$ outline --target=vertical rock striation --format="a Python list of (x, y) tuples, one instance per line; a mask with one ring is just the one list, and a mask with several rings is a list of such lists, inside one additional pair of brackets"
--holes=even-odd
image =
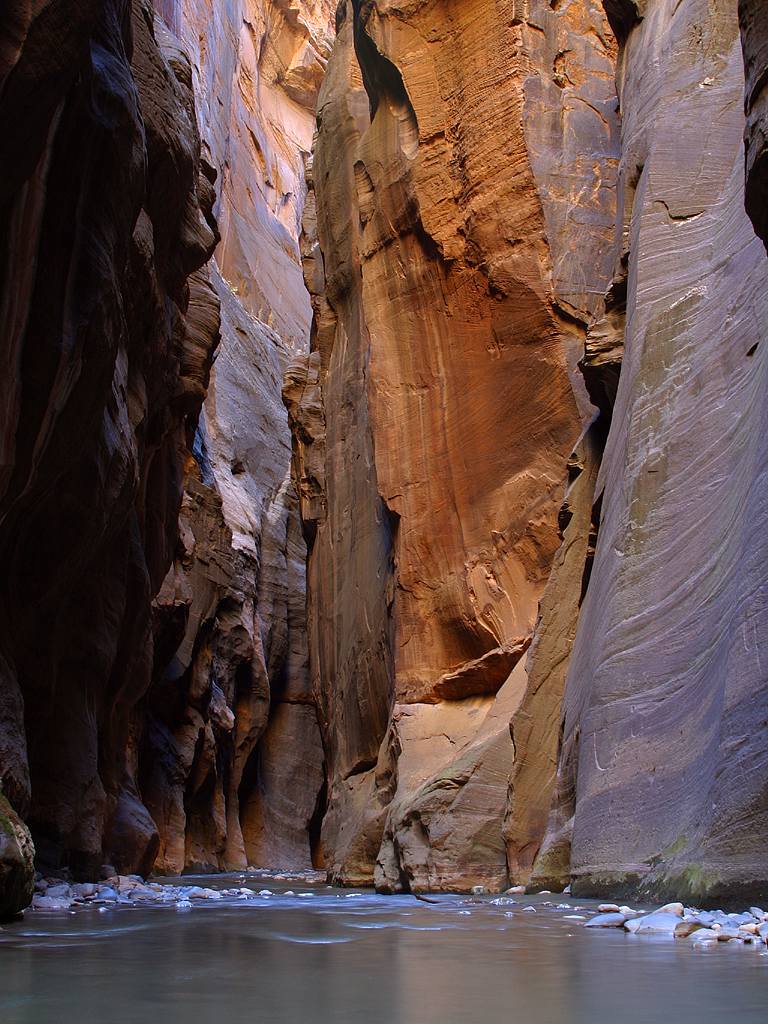
[(766, 889), (764, 845), (768, 827), (765, 790), (768, 750), (763, 727), (768, 709), (760, 640), (768, 613), (764, 580), (766, 522), (766, 356), (768, 262), (744, 210), (743, 69), (735, 2), (648, 0), (636, 22), (626, 21), (618, 82), (623, 122), (617, 253), (628, 265), (624, 357), (611, 427), (597, 485), (600, 513), (598, 544), (568, 674), (557, 813), (552, 820), (567, 832), (568, 801), (573, 815), (570, 869), (576, 893), (632, 891), (702, 900), (741, 898)]
[(339, 36), (321, 97), (314, 171), (319, 239), (326, 274), (315, 309), (315, 362), (307, 364), (302, 378), (313, 409), (322, 390), (322, 415), (292, 414), (307, 436), (298, 440), (299, 476), (317, 514), (310, 565), (311, 653), (316, 688), (324, 697), (323, 726), (332, 761), (324, 842), (335, 877), (370, 880), (387, 889), (499, 884), (507, 877), (502, 822), (512, 750), (508, 722), (527, 685), (524, 666), (541, 596), (559, 541), (557, 517), (568, 457), (588, 406), (576, 368), (588, 321), (602, 308), (611, 270), (610, 240), (617, 140), (612, 45), (601, 6), (586, 1), (555, 12), (546, 2), (504, 12), (487, 3), (379, 3), (339, 5)]
[(240, 870), (248, 865), (294, 868), (311, 867), (317, 813), (322, 813), (323, 755), (309, 679), (305, 613), (305, 548), (290, 470), (290, 433), (281, 395), (283, 373), (290, 359), (308, 347), (310, 303), (303, 281), (298, 241), (306, 190), (304, 165), (311, 145), (315, 104), (329, 46), (330, 1), (294, 4), (273, 0), (250, 0), (223, 5), (197, 0), (164, 0), (161, 13), (191, 55), (206, 160), (219, 171), (216, 213), (222, 235), (212, 279), (221, 303), (221, 341), (194, 445), (180, 521), (181, 544), (156, 604), (155, 623), (159, 651), (140, 756), (143, 793), (161, 836), (157, 868), (174, 873), (186, 867)]
[(52, 0), (7, 7), (2, 14), (0, 84), (4, 175), (0, 189), (0, 318), (4, 373), (0, 483), (0, 663), (2, 667), (2, 778), (5, 794), (31, 825), (41, 862), (90, 873), (110, 854), (125, 868), (148, 870), (157, 848), (157, 831), (139, 798), (132, 747), (133, 711), (150, 685), (152, 653), (150, 603), (168, 568), (175, 547), (185, 454), (191, 442), (218, 334), (218, 303), (203, 268), (216, 243), (211, 176), (201, 161), (188, 61), (165, 47), (150, 5), (140, 0), (76, 4)]

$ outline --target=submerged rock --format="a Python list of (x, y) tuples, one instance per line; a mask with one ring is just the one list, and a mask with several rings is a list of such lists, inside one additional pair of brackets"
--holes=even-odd
[(621, 927), (628, 920), (624, 914), (617, 912), (608, 912), (599, 914), (585, 923), (585, 927), (600, 928)]

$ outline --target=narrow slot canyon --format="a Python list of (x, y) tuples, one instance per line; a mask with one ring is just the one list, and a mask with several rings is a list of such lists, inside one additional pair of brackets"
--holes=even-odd
[[(8, 0), (0, 13), (0, 933), (18, 971), (0, 1010), (9, 1023), (106, 1019), (109, 1000), (33, 994), (34, 928), (51, 926), (50, 948), (70, 948), (67, 930), (103, 911), (104, 943), (146, 967), (147, 997), (170, 1024), (213, 1020), (200, 974), (187, 1012), (175, 983), (153, 973), (164, 948), (150, 921), (178, 921), (172, 965), (232, 946), (231, 1019), (249, 1017), (247, 944), (254, 942), (260, 1012), (272, 1023), (499, 1021), (514, 988), (530, 1023), (606, 1021), (619, 1006), (585, 996), (577, 983), (572, 1007), (548, 971), (588, 976), (596, 955), (635, 993), (659, 977), (652, 1005), (629, 1020), (657, 1024), (690, 967), (689, 1019), (764, 1004), (753, 966), (768, 957), (768, 6), (762, 0)], [(493, 997), (491, 930), (527, 929), (508, 955), (519, 960)], [(274, 906), (268, 931), (237, 933), (234, 918)], [(120, 983), (115, 1022), (140, 1020), (132, 986)], [(513, 951), (547, 945), (538, 967)], [(720, 949), (719, 967), (706, 969), (696, 951)], [(282, 1001), (276, 988), (297, 975), (302, 984)]]

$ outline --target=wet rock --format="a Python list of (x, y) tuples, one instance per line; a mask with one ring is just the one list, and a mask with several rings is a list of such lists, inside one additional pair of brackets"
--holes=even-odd
[(0, 790), (0, 919), (14, 916), (24, 910), (32, 900), (35, 889), (34, 848), (29, 831)]
[(585, 922), (585, 927), (596, 928), (600, 928), (621, 927), (627, 920), (626, 916), (618, 912), (604, 912)]
[(674, 934), (676, 938), (686, 938), (698, 931), (706, 927), (699, 919), (684, 919), (677, 924), (674, 930)]
[(627, 931), (634, 934), (665, 934), (671, 936), (675, 935), (675, 930), (680, 923), (680, 917), (677, 913), (657, 911), (648, 915), (637, 917), (627, 920), (624, 926)]
[(32, 909), (42, 911), (58, 911), (69, 910), (72, 906), (74, 901), (70, 898), (63, 896), (56, 897), (48, 895), (35, 895), (32, 901)]

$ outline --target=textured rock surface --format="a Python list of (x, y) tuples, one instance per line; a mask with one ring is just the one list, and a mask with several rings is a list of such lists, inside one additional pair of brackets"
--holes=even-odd
[(321, 96), (313, 173), (325, 277), (318, 282), (318, 258), (310, 251), (306, 275), (315, 294), (315, 362), (293, 377), (305, 382), (306, 406), (293, 401), (299, 479), (314, 537), (310, 565), (310, 649), (331, 771), (324, 845), (336, 878), (370, 879), (390, 801), (394, 798), (377, 869), (382, 885), (425, 887), (503, 881), (506, 874), (502, 826), (511, 750), (508, 722), (526, 684), (524, 671), (509, 677), (531, 640), (540, 597), (559, 543), (557, 513), (565, 482), (565, 465), (588, 405), (576, 367), (588, 320), (601, 309), (610, 278), (616, 133), (613, 52), (601, 6), (582, 2), (557, 13), (545, 2), (515, 14), (511, 28), (492, 4), (380, 3), (340, 6), (340, 32)]
[[(40, 863), (92, 875), (106, 858), (123, 871), (149, 871), (159, 850), (162, 868), (239, 866), (284, 856), (294, 864), (309, 864), (323, 760), (308, 681), (304, 617), (304, 548), (290, 476), (290, 434), (280, 395), (284, 365), (308, 338), (310, 311), (297, 250), (305, 168), (330, 25), (330, 2), (157, 3), (159, 18), (149, 2), (7, 4), (0, 16), (0, 108), (4, 173), (0, 191), (0, 323), (5, 383), (0, 408), (0, 777), (7, 797), (33, 828)], [(279, 852), (263, 842), (264, 822), (280, 821)], [(220, 331), (221, 348), (205, 411), (197, 424)], [(218, 251), (221, 268), (204, 268), (218, 240), (213, 204), (224, 235)]]
[(768, 613), (764, 586), (766, 482), (766, 354), (768, 262), (744, 212), (743, 69), (735, 3), (653, 0), (626, 39), (619, 79), (623, 124), (619, 227), (627, 229), (619, 247), (628, 251), (625, 353), (613, 419), (597, 487), (602, 500), (598, 545), (567, 682), (561, 792), (573, 791), (573, 771), (577, 767), (571, 865), (575, 891), (585, 893), (629, 889), (713, 899), (765, 890), (767, 817), (765, 787), (768, 753), (764, 723), (768, 706), (760, 640)]
[(34, 847), (28, 830), (0, 791), (0, 920), (19, 914), (28, 906), (32, 899), (34, 888)]
[(213, 280), (222, 308), (221, 341), (196, 439), (181, 518), (182, 543), (157, 603), (155, 624), (161, 656), (154, 661), (157, 682), (148, 700), (150, 715), (140, 754), (144, 796), (162, 837), (157, 867), (172, 873), (185, 867), (233, 869), (249, 865), (300, 868), (311, 864), (316, 811), (323, 784), (323, 756), (309, 680), (305, 614), (305, 548), (290, 471), (290, 432), (281, 394), (283, 372), (292, 355), (307, 347), (311, 314), (299, 256), (299, 227), (306, 194), (304, 163), (311, 145), (316, 98), (329, 46), (331, 2), (291, 4), (266, 0), (212, 4), (202, 0), (165, 0), (161, 10), (192, 56), (206, 156), (220, 171), (220, 191), (216, 211), (222, 234)]
[(4, 173), (0, 190), (0, 312), (4, 373), (0, 486), (0, 640), (3, 675), (3, 780), (7, 796), (31, 825), (40, 859), (90, 873), (117, 844), (125, 863), (143, 869), (153, 860), (157, 831), (138, 797), (130, 751), (132, 711), (149, 686), (151, 665), (150, 602), (168, 568), (176, 540), (184, 456), (204, 393), (218, 324), (217, 302), (201, 268), (215, 247), (211, 180), (200, 158), (188, 62), (167, 47), (147, 4), (50, 2), (6, 7), (3, 12), (2, 108)]
[(739, 0), (739, 10), (746, 74), (746, 85), (745, 98), (747, 117), (746, 142), (746, 170), (747, 174), (746, 195), (747, 210), (760, 237), (768, 245), (768, 8), (759, 0)]

